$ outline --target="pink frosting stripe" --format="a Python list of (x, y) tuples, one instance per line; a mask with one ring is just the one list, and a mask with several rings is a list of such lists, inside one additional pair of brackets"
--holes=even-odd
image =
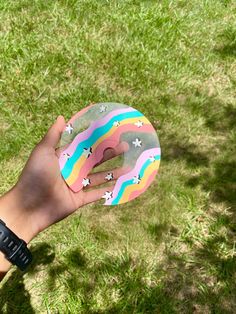
[(63, 169), (66, 162), (66, 160), (63, 156), (63, 153), (67, 153), (71, 156), (75, 151), (80, 142), (81, 142), (89, 138), (95, 129), (104, 125), (113, 117), (121, 113), (128, 112), (136, 111), (135, 109), (131, 108), (123, 108), (121, 109), (115, 110), (111, 112), (102, 118), (102, 119), (94, 121), (91, 123), (90, 127), (77, 135), (69, 146), (62, 152), (60, 157), (59, 159), (60, 169)]
[(95, 164), (96, 164), (102, 159), (104, 150), (109, 147), (113, 148), (117, 146), (119, 143), (120, 136), (125, 132), (131, 131), (140, 132), (144, 132), (149, 133), (153, 132), (153, 128), (151, 124), (149, 125), (145, 125), (144, 124), (142, 128), (138, 128), (133, 124), (128, 124), (120, 126), (109, 138), (104, 139), (104, 141), (99, 144), (94, 152), (95, 156), (94, 158), (89, 158), (84, 164), (80, 170), (78, 174), (78, 176), (76, 180), (70, 187), (73, 191), (77, 192), (78, 191), (82, 188), (82, 179), (86, 177), (87, 177), (88, 173), (92, 170)]
[(135, 198), (144, 192), (150, 185), (155, 178), (156, 175), (158, 171), (157, 169), (153, 171), (149, 177), (147, 181), (145, 186), (142, 189), (138, 190), (132, 192), (129, 197), (129, 201)]
[[(142, 166), (150, 156), (156, 155), (160, 155), (161, 149), (156, 147), (156, 148), (149, 149), (144, 151), (139, 157), (136, 163), (134, 168), (131, 171), (120, 177), (118, 179), (115, 185), (113, 192), (113, 200), (117, 196), (121, 187), (122, 183), (138, 175), (140, 170)], [(112, 201), (112, 199), (106, 202), (106, 205), (110, 205)]]

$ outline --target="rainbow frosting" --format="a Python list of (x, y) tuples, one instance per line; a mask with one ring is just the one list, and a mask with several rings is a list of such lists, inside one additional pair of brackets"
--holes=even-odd
[[(109, 198), (106, 198), (105, 205), (114, 205), (124, 203), (137, 197), (147, 189), (157, 174), (160, 162), (161, 151), (156, 132), (149, 120), (139, 111), (131, 107), (122, 104), (106, 103), (91, 105), (85, 108), (78, 113), (68, 122), (67, 127), (62, 136), (62, 142), (63, 148), (59, 160), (61, 173), (68, 186), (75, 192), (80, 191), (83, 187), (83, 182), (94, 167), (97, 164), (102, 160), (104, 151), (108, 148), (114, 148), (122, 141), (126, 141), (129, 145), (129, 150), (123, 154), (125, 163), (131, 169), (125, 174), (119, 177)], [(81, 130), (81, 124), (85, 128)]]

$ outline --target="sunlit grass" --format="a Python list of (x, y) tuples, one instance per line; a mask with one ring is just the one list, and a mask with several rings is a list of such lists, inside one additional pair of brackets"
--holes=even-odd
[(0, 311), (15, 313), (165, 313), (233, 313), (236, 307), (235, 290), (236, 275), (235, 244), (236, 164), (235, 160), (236, 126), (235, 83), (236, 68), (235, 21), (236, 7), (234, 1), (227, 0), (193, 1), (104, 1), (67, 0), (55, 1), (10, 1), (2, 0), (0, 7), (0, 193), (7, 191), (15, 182), (30, 152), (59, 114), (63, 114), (67, 119), (89, 103), (111, 101), (129, 104), (141, 111), (148, 117), (157, 130), (162, 149), (162, 158), (159, 175), (150, 189), (139, 198), (127, 204), (108, 208), (99, 203), (85, 207), (40, 235), (32, 242), (31, 246), (36, 260), (24, 278), (14, 267), (4, 281), (0, 293)]

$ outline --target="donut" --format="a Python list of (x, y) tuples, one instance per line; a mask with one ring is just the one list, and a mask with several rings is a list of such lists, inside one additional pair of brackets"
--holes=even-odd
[[(88, 176), (96, 165), (102, 160), (105, 150), (109, 148), (115, 148), (119, 143), (124, 142), (128, 143), (128, 148), (123, 154), (123, 166), (129, 170), (124, 174), (117, 178), (113, 191), (108, 191), (101, 197), (105, 199), (104, 205), (118, 205), (133, 200), (147, 190), (147, 189), (154, 180), (159, 168), (161, 155), (161, 149), (156, 131), (150, 122), (141, 112), (130, 106), (118, 103), (96, 103), (88, 106), (77, 113), (69, 120), (61, 137), (60, 144), (61, 152), (59, 158), (59, 162), (61, 174), (66, 183), (72, 191), (77, 192), (90, 184)], [(112, 170), (107, 172), (106, 178), (108, 182), (113, 179), (113, 175)]]

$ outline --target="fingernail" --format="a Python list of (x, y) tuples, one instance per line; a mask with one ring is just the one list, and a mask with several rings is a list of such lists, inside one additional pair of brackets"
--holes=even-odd
[(64, 122), (64, 117), (61, 115), (59, 115), (56, 120), (56, 122), (59, 122), (62, 118)]

